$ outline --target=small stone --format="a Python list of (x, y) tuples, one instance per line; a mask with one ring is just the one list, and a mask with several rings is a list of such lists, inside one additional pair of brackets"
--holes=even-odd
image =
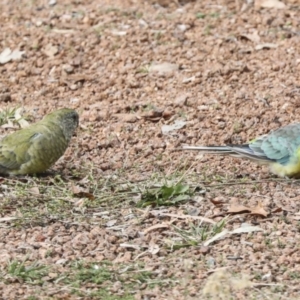
[(188, 96), (185, 94), (183, 95), (181, 95), (176, 98), (174, 102), (175, 105), (181, 107), (185, 105), (186, 105)]
[(151, 148), (153, 149), (157, 149), (162, 148), (162, 149), (166, 148), (166, 144), (162, 141), (158, 139), (156, 139), (152, 141), (152, 143)]
[(169, 119), (174, 113), (170, 108), (166, 108), (163, 112), (162, 116), (163, 116), (164, 119)]
[(2, 93), (4, 94), (0, 94), (0, 102), (7, 102), (11, 101), (11, 97), (10, 93)]
[(84, 24), (88, 24), (90, 22), (90, 18), (87, 16), (85, 16), (82, 21)]
[(17, 78), (26, 77), (27, 77), (27, 75), (26, 71), (22, 70), (20, 71), (19, 71), (15, 74), (19, 77)]
[(11, 76), (9, 79), (10, 82), (16, 84), (20, 83), (19, 82), (19, 78), (15, 77), (16, 76)]
[(64, 67), (62, 67), (64, 71), (68, 74), (69, 74), (73, 73), (74, 69), (75, 68), (68, 64), (65, 65), (62, 66)]
[(115, 116), (120, 120), (124, 122), (133, 123), (137, 121), (137, 119), (136, 115), (132, 114), (116, 114)]
[(186, 78), (184, 78), (182, 82), (185, 83), (189, 83), (195, 81), (195, 78), (197, 77), (193, 76), (192, 77)]
[(11, 90), (5, 85), (0, 84), (0, 93), (7, 93)]
[(111, 169), (111, 165), (108, 163), (104, 163), (100, 165), (100, 169), (103, 171), (105, 171)]
[(71, 64), (76, 67), (77, 67), (81, 65), (81, 59), (78, 57), (74, 58), (74, 59)]
[(72, 90), (77, 90), (77, 88), (78, 88), (76, 84), (73, 84), (68, 87)]
[(52, 279), (57, 277), (59, 275), (56, 273), (50, 273), (52, 272), (48, 273), (48, 277), (50, 277)]
[(80, 102), (79, 98), (71, 98), (70, 101), (71, 104), (76, 104)]
[(206, 254), (209, 253), (210, 250), (209, 247), (202, 246), (200, 249), (200, 253), (202, 254)]
[(188, 26), (184, 24), (181, 24), (177, 25), (177, 27), (181, 32), (185, 32), (188, 28)]
[(56, 264), (59, 264), (64, 265), (67, 261), (67, 259), (60, 259), (56, 261)]
[(205, 105), (201, 105), (196, 108), (199, 110), (209, 110), (209, 107)]
[(36, 26), (39, 27), (43, 25), (43, 21), (39, 20), (37, 21), (36, 22)]
[(149, 72), (151, 72), (166, 73), (176, 71), (180, 68), (179, 67), (177, 64), (167, 63), (169, 62), (163, 62), (165, 63), (155, 64), (151, 65), (149, 69)]
[(44, 54), (51, 58), (52, 58), (56, 55), (57, 55), (59, 51), (57, 46), (51, 44), (47, 44), (43, 50)]

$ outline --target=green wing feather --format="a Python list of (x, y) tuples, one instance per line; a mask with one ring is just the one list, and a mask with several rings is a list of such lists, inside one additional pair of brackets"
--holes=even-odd
[(67, 141), (65, 140), (60, 128), (54, 124), (51, 128), (51, 130), (41, 122), (40, 124), (35, 124), (35, 126), (29, 127), (9, 135), (0, 142), (0, 173), (12, 173), (16, 174), (31, 173), (38, 173), (43, 172), (51, 166), (64, 152), (67, 147)]
[(256, 152), (265, 155), (266, 158), (284, 165), (288, 164), (290, 160), (294, 158), (297, 154), (297, 151), (300, 146), (300, 123), (296, 123), (285, 126), (274, 131), (267, 135), (257, 139), (249, 144), (249, 148), (254, 152)]
[(79, 118), (78, 113), (72, 109), (64, 108), (53, 112), (44, 117), (43, 120), (31, 125), (28, 127), (15, 132), (7, 136), (0, 141), (0, 174), (18, 175), (25, 174), (41, 173), (45, 171), (59, 159), (64, 153), (74, 132), (78, 126)]
[(16, 170), (20, 168), (22, 164), (26, 163), (30, 160), (30, 156), (28, 154), (28, 150), (32, 145), (31, 137), (37, 134), (26, 130), (25, 132), (21, 131), (18, 131), (12, 134), (5, 137), (0, 143), (0, 169), (3, 169), (7, 171)]

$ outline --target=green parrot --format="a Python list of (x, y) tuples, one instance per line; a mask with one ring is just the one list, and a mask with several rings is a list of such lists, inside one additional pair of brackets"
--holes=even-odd
[(17, 131), (4, 137), (0, 142), (0, 174), (5, 175), (17, 175), (36, 174), (45, 172), (50, 167), (62, 156), (67, 148), (73, 134), (77, 127), (78, 127), (79, 119), (78, 113), (73, 109), (63, 108), (46, 115), (42, 120), (23, 129)]
[(270, 133), (259, 137), (253, 140), (249, 144), (237, 145), (215, 146), (190, 146), (184, 145), (182, 149), (187, 150), (198, 150), (206, 153), (235, 156), (233, 157), (247, 158), (258, 163), (270, 165), (270, 171), (281, 177), (293, 177), (300, 178), (300, 123), (296, 123), (287, 125), (270, 132)]

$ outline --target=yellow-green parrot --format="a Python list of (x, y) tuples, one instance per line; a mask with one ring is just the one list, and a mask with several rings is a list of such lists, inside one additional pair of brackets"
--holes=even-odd
[(78, 126), (79, 118), (78, 114), (74, 109), (63, 108), (47, 115), (40, 121), (6, 136), (0, 141), (0, 174), (5, 175), (17, 175), (36, 174), (45, 172), (50, 167), (63, 155), (68, 146), (74, 132)]
[(251, 160), (262, 164), (266, 164), (270, 166), (270, 170), (275, 174), (282, 177), (300, 177), (300, 123), (293, 124), (287, 125), (255, 139), (248, 144), (238, 145), (214, 146), (190, 146), (184, 145), (183, 150), (196, 150), (208, 153), (235, 156), (233, 157), (247, 158)]

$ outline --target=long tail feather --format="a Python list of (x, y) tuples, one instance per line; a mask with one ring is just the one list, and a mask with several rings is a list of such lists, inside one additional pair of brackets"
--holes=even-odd
[(181, 148), (184, 150), (194, 150), (203, 152), (212, 154), (229, 155), (236, 153), (229, 148), (230, 147), (224, 146), (191, 146), (185, 145)]
[(266, 156), (263, 152), (255, 152), (250, 148), (248, 144), (243, 144), (245, 145), (239, 145), (217, 146), (191, 146), (185, 145), (181, 148), (184, 150), (194, 150), (202, 152), (209, 154), (228, 155), (235, 157), (242, 158), (247, 158), (254, 161), (258, 161), (261, 163), (269, 163), (273, 161), (274, 161)]

